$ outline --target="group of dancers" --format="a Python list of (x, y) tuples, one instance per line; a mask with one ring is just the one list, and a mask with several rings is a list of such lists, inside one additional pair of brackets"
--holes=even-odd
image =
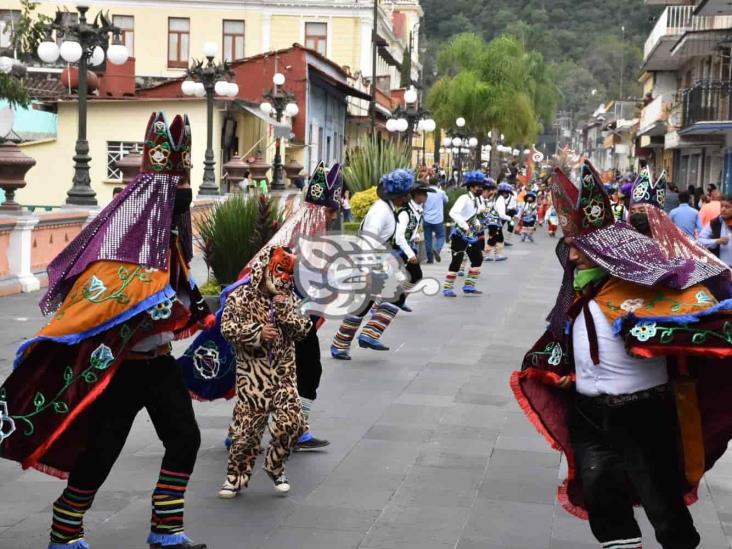
[[(54, 313), (49, 323), (18, 349), (13, 372), (0, 388), (0, 456), (69, 481), (53, 506), (49, 549), (87, 549), (83, 518), (119, 456), (138, 412), (145, 407), (166, 450), (154, 489), (148, 543), (152, 549), (206, 549), (206, 545), (193, 542), (184, 532), (184, 497), (201, 439), (190, 399), (235, 398), (227, 439), (228, 459), (218, 497), (233, 499), (249, 484), (265, 428), (271, 433), (263, 465), (278, 495), (291, 491), (285, 465), (292, 451), (322, 448), (329, 444), (310, 433), (309, 422), (322, 375), (318, 330), (325, 319), (304, 313), (302, 300), (309, 291), (294, 284), (302, 240), (324, 234), (338, 215), (343, 184), (340, 165), (319, 165), (309, 182), (303, 204), (243, 269), (237, 281), (223, 290), (218, 311), (210, 312), (188, 272), (192, 253), (190, 206), (191, 129), (187, 117), (153, 113), (146, 127), (142, 171), (48, 266), (49, 287), (40, 304), (43, 312)], [(510, 381), (519, 404), (549, 443), (567, 456), (568, 476), (557, 498), (571, 513), (589, 519), (592, 532), (605, 548), (639, 549), (642, 539), (631, 506), (642, 503), (664, 549), (696, 547), (700, 539), (685, 505), (694, 500), (701, 475), (723, 454), (732, 435), (732, 418), (723, 404), (731, 386), (729, 316), (732, 312), (729, 269), (678, 231), (659, 206), (663, 199), (662, 181), (639, 180), (632, 198), (647, 221), (644, 234), (614, 217), (614, 209), (593, 167), (583, 163), (577, 188), (558, 168), (551, 176), (552, 206), (540, 212), (541, 190), (528, 189), (519, 201), (511, 184), (497, 183), (480, 171), (464, 173), (465, 191), (450, 210), (452, 257), (441, 293), (456, 298), (455, 285), (465, 259), (470, 262), (461, 290), (467, 296), (480, 295), (479, 278), (484, 261), (503, 261), (504, 226), (518, 221), (522, 240), (531, 243), (539, 220), (555, 216), (564, 234), (556, 249), (566, 273), (546, 331)], [(357, 311), (343, 318), (329, 349), (334, 360), (350, 360), (353, 340), (367, 350), (388, 351), (381, 338), (423, 276), (417, 253), (423, 202), (434, 189), (403, 168), (383, 175), (377, 185), (378, 198), (362, 221), (360, 233), (404, 263), (403, 279), (396, 298), (373, 296)], [(179, 359), (172, 356), (172, 341), (197, 336)]]

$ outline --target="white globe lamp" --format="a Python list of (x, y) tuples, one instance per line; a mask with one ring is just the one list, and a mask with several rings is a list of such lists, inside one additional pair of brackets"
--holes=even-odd
[(434, 132), (436, 128), (436, 122), (432, 119), (429, 119), (425, 120), (423, 125), (424, 131), (428, 132), (429, 133)]
[(54, 41), (46, 40), (38, 44), (37, 53), (39, 58), (45, 63), (54, 63), (58, 60), (60, 53), (58, 45)]
[(456, 125), (461, 128), (465, 126), (466, 122), (465, 118), (461, 117), (460, 117), (456, 119)]
[(260, 110), (266, 114), (268, 115), (272, 113), (273, 109), (271, 103), (265, 101), (260, 104)]
[(299, 108), (297, 104), (293, 102), (289, 103), (285, 106), (285, 112), (288, 116), (293, 117), (297, 116), (299, 112)]
[(61, 45), (59, 49), (61, 57), (68, 63), (75, 63), (79, 61), (82, 55), (82, 48), (80, 44), (75, 41), (72, 40), (68, 41), (64, 41)]
[(393, 133), (397, 131), (397, 120), (392, 118), (391, 118), (387, 120), (386, 125), (386, 129), (391, 133)]
[(196, 91), (196, 82), (189, 79), (187, 79), (182, 82), (181, 86), (181, 90), (184, 95), (191, 96), (195, 95)]
[(201, 98), (206, 96), (206, 91), (204, 85), (200, 82), (196, 82), (195, 85), (195, 93), (194, 91), (195, 96)]
[(474, 137), (471, 137), (468, 142), (470, 147), (475, 148), (473, 147), (477, 147), (478, 143), (478, 139)]
[(399, 119), (398, 120), (398, 131), (400, 132), (404, 132), (408, 130), (409, 124), (407, 120), (403, 118)]
[(284, 74), (278, 72), (273, 75), (273, 82), (276, 86), (280, 86), (284, 85), (285, 81), (285, 77)]
[(216, 56), (218, 52), (218, 48), (216, 42), (209, 41), (204, 43), (203, 50), (204, 56), (208, 58), (212, 58)]
[(90, 65), (95, 67), (100, 65), (104, 62), (105, 58), (104, 50), (100, 46), (96, 46), (93, 50), (90, 60)]
[(229, 87), (228, 82), (224, 81), (225, 80), (220, 80), (215, 83), (214, 90), (216, 95), (221, 96), (228, 96)]
[(451, 147), (452, 143), (452, 139), (448, 137), (445, 137), (442, 142), (443, 146), (447, 148)]
[(227, 82), (227, 91), (226, 95), (229, 97), (235, 97), (237, 96), (239, 92), (239, 85), (233, 82), (229, 82), (228, 84)]
[(462, 140), (458, 137), (456, 137), (452, 139), (452, 145), (457, 148), (461, 146), (462, 144)]
[(409, 89), (405, 91), (404, 95), (404, 99), (407, 104), (412, 104), (416, 103), (418, 98), (417, 91), (412, 87), (409, 88)]
[(126, 47), (122, 44), (113, 44), (108, 47), (107, 53), (107, 57), (110, 62), (114, 65), (122, 65), (127, 61), (129, 57), (129, 53)]

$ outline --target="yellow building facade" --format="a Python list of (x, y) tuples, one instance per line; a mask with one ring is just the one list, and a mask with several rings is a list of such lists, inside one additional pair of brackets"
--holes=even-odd
[[(101, 11), (110, 15), (115, 25), (123, 29), (123, 38), (135, 60), (135, 74), (140, 85), (181, 77), (192, 59), (203, 58), (204, 43), (216, 42), (219, 52), (217, 59), (235, 60), (299, 44), (317, 51), (358, 78), (371, 78), (373, 10), (371, 0), (337, 0), (315, 3), (305, 0), (208, 0), (186, 1), (142, 0), (91, 0), (89, 19)], [(111, 199), (112, 189), (122, 183), (110, 164), (115, 155), (123, 156), (133, 144), (142, 142), (145, 125), (152, 110), (162, 110), (172, 115), (185, 112), (190, 116), (194, 135), (192, 184), (195, 192), (202, 181), (206, 122), (204, 99), (160, 100), (132, 98), (108, 100), (91, 99), (88, 104), (88, 136), (91, 160), (90, 178), (101, 206)], [(15, 195), (22, 204), (63, 205), (73, 177), (73, 158), (77, 129), (77, 101), (58, 101), (58, 129), (56, 139), (23, 144), (23, 150), (38, 162), (27, 176), (28, 186)], [(377, 59), (377, 82), (385, 93), (399, 86), (399, 64), (408, 48), (412, 31), (413, 77), (417, 81), (420, 69), (417, 25), (422, 13), (418, 0), (395, 0), (390, 2), (382, 1), (378, 8), (379, 53)], [(260, 118), (248, 112), (235, 112), (240, 155), (246, 155), (250, 149), (262, 149), (270, 163), (273, 156), (272, 128)], [(217, 181), (222, 180), (221, 131), (226, 103), (217, 100), (213, 123)], [(62, 3), (40, 0), (37, 12), (53, 16)], [(4, 0), (0, 13), (22, 9), (19, 0)], [(285, 155), (304, 163), (303, 149), (287, 148)]]

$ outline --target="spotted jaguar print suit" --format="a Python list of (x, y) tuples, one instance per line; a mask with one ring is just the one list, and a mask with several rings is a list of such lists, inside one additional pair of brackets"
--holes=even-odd
[[(309, 332), (312, 323), (298, 312), (299, 300), (290, 292), (285, 302), (276, 302), (261, 289), (261, 282), (266, 264), (258, 263), (252, 267), (251, 283), (237, 288), (227, 299), (221, 321), (221, 333), (235, 349), (237, 358), (237, 388), (232, 429), (232, 444), (229, 455), (227, 476), (243, 477), (243, 487), (248, 483), (258, 453), (260, 442), (271, 414), (272, 418), (270, 425), (271, 441), (266, 453), (265, 470), (276, 477), (284, 472), (285, 462), (292, 448), (306, 428), (296, 385), (295, 342), (304, 338)], [(263, 325), (273, 323), (277, 330), (277, 337), (270, 344), (261, 340)]]

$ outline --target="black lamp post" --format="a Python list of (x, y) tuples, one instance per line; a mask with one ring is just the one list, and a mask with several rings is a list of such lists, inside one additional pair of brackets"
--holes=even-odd
[(466, 122), (463, 117), (456, 118), (456, 126), (448, 132), (449, 137), (444, 138), (443, 145), (448, 149), (452, 147), (454, 159), (454, 168), (458, 173), (458, 179), (462, 182), (462, 155), (464, 149), (468, 151), (478, 146), (478, 140), (474, 137), (468, 137), (469, 133), (465, 128)]
[(417, 92), (412, 87), (405, 92), (404, 97), (405, 107), (399, 106), (393, 111), (392, 116), (386, 123), (387, 130), (393, 132), (406, 133), (406, 142), (411, 158), (413, 136), (415, 131), (421, 131), (426, 133), (433, 132), (436, 128), (436, 124), (427, 110), (421, 108), (417, 102)]
[[(263, 101), (260, 105), (260, 109), (266, 114), (270, 115), (274, 114), (274, 118), (278, 123), (282, 121), (283, 115), (286, 114), (291, 118), (295, 116), (299, 113), (299, 108), (295, 102), (295, 96), (289, 92), (281, 88), (285, 82), (285, 77), (283, 73), (276, 72), (273, 76), (273, 88), (263, 95)], [(278, 135), (276, 139), (275, 148), (275, 155), (273, 163), (273, 173), (272, 190), (285, 190), (285, 185), (283, 175), (283, 166), (281, 152), (281, 137)]]
[[(80, 2), (76, 5), (79, 15), (77, 22), (64, 21), (64, 13), (58, 11), (53, 22), (46, 27), (46, 38), (39, 44), (37, 53), (42, 62), (55, 63), (60, 55), (66, 63), (78, 63), (78, 134), (75, 148), (73, 185), (67, 194), (66, 204), (92, 206), (97, 205), (96, 194), (92, 188), (89, 173), (89, 145), (87, 139), (87, 68), (104, 64), (105, 57), (113, 64), (120, 65), (126, 62), (129, 54), (120, 38), (121, 30), (110, 23), (106, 15), (100, 12), (90, 23), (85, 16), (90, 7)], [(58, 36), (66, 37), (59, 47), (50, 35), (55, 30)], [(109, 45), (109, 34), (113, 35), (113, 43)]]
[(202, 184), (199, 190), (199, 195), (218, 195), (220, 191), (215, 177), (215, 161), (213, 149), (213, 108), (215, 95), (230, 97), (235, 97), (239, 91), (237, 83), (226, 81), (225, 77), (234, 78), (234, 73), (230, 70), (228, 62), (219, 63), (213, 62), (218, 50), (216, 43), (208, 42), (204, 44), (203, 50), (206, 61), (193, 60), (192, 64), (187, 71), (188, 78), (181, 84), (181, 89), (184, 94), (199, 97), (207, 97), (207, 143), (204, 162), (204, 170)]

